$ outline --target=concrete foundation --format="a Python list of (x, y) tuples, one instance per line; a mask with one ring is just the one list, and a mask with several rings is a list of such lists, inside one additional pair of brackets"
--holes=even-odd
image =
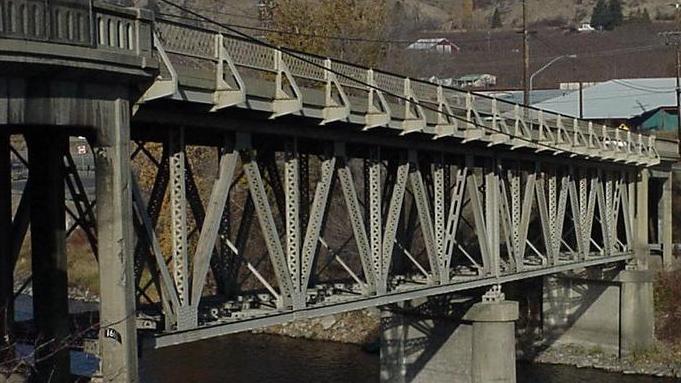
[(606, 273), (599, 275), (566, 275), (545, 277), (543, 311), (543, 323), (544, 341), (548, 344), (577, 344), (589, 348), (596, 348), (621, 355), (653, 346), (654, 338), (653, 274), (647, 271), (625, 270), (620, 272)]
[(453, 302), (446, 297), (432, 297), (418, 302), (412, 301), (396, 307), (382, 309), (381, 370), (381, 381), (398, 383), (415, 382), (433, 383), (446, 382), (478, 383), (487, 382), (515, 382), (515, 321), (518, 317), (518, 306), (516, 302), (505, 301), (492, 303), (480, 303), (474, 304), (470, 301)]

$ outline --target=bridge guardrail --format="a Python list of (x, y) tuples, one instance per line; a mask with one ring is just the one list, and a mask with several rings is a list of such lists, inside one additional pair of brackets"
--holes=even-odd
[[(235, 66), (252, 70), (273, 73), (279, 71), (278, 56), (282, 60), (292, 77), (322, 83), (327, 82), (331, 73), (342, 87), (369, 92), (368, 84), (372, 84), (388, 97), (397, 95), (391, 98), (406, 110), (422, 107), (442, 111), (439, 136), (463, 134), (468, 140), (493, 137), (493, 144), (507, 143), (517, 147), (532, 147), (539, 151), (567, 152), (591, 158), (649, 165), (659, 163), (659, 157), (655, 145), (655, 136), (648, 136), (628, 131), (509, 102), (465, 90), (442, 86), (356, 65), (305, 53), (285, 50), (292, 53), (278, 55), (275, 49), (219, 31), (164, 17), (156, 20), (155, 27), (165, 48), (169, 53), (216, 62), (218, 56), (215, 34), (223, 34), (224, 47)], [(399, 111), (390, 111), (392, 121), (406, 121), (409, 115), (398, 115)], [(423, 130), (426, 123), (422, 123), (416, 130)], [(411, 117), (420, 118), (416, 110)]]

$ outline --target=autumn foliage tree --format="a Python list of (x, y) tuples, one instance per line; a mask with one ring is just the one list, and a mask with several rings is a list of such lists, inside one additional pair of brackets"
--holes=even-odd
[[(281, 32), (271, 32), (266, 36), (270, 42), (295, 49), (324, 56), (333, 57), (370, 66), (376, 66), (382, 62), (388, 49), (386, 43), (366, 41), (386, 39), (389, 31), (390, 7), (385, 0), (323, 0), (319, 1), (307, 0), (277, 0), (272, 13), (272, 29)], [(327, 38), (331, 36), (344, 38)]]

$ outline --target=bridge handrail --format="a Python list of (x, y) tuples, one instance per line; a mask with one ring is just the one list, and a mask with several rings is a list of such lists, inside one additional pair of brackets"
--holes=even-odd
[[(485, 134), (502, 133), (529, 144), (531, 140), (539, 150), (556, 147), (586, 155), (595, 153), (621, 159), (628, 154), (640, 155), (654, 160), (657, 155), (654, 148), (655, 137), (642, 135), (611, 126), (596, 126), (591, 122), (503, 100), (458, 88), (443, 86), (349, 63), (312, 54), (286, 49), (289, 54), (280, 55), (292, 77), (321, 82), (326, 81), (328, 77), (325, 62), (330, 61), (330, 72), (336, 73), (338, 83), (345, 87), (366, 91), (369, 82), (386, 93), (399, 96), (397, 102), (404, 105), (411, 96), (415, 103), (437, 108), (443, 101), (438, 95), (442, 94), (451, 112), (469, 129), (483, 129)], [(214, 36), (219, 33), (224, 35), (224, 46), (236, 66), (261, 71), (276, 73), (278, 69), (275, 49), (245, 39), (222, 29), (192, 25), (184, 20), (176, 20), (166, 16), (157, 18), (155, 26), (168, 52), (201, 59), (214, 60), (217, 56)], [(524, 135), (518, 123), (528, 126)]]

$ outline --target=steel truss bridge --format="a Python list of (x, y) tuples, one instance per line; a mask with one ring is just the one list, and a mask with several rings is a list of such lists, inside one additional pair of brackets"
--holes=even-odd
[[(10, 135), (24, 135), (28, 146), (29, 181), (12, 219), (1, 221), (13, 210), (11, 203), (0, 206), (0, 239), (5, 281), (9, 279), (30, 222), (35, 265), (33, 276), (37, 327), (59, 339), (68, 325), (54, 318), (65, 311), (65, 282), (54, 270), (65, 272), (64, 237), (77, 229), (85, 233), (100, 264), (103, 374), (125, 382), (136, 374), (136, 341), (138, 334), (147, 346), (160, 347), (296, 320), (496, 284), (584, 267), (629, 260), (647, 251), (647, 169), (665, 169), (676, 156), (676, 143), (515, 104), (463, 90), (444, 87), (327, 58), (273, 48), (219, 29), (152, 15), (144, 9), (122, 8), (95, 1), (3, 0), (0, 11), (0, 139), (0, 202), (10, 201), (10, 159)], [(87, 136), (93, 148), (97, 170), (96, 200), (87, 194), (65, 143), (68, 136)], [(65, 214), (61, 183), (65, 181), (74, 203)], [(74, 227), (63, 228), (64, 214), (74, 217)]]

